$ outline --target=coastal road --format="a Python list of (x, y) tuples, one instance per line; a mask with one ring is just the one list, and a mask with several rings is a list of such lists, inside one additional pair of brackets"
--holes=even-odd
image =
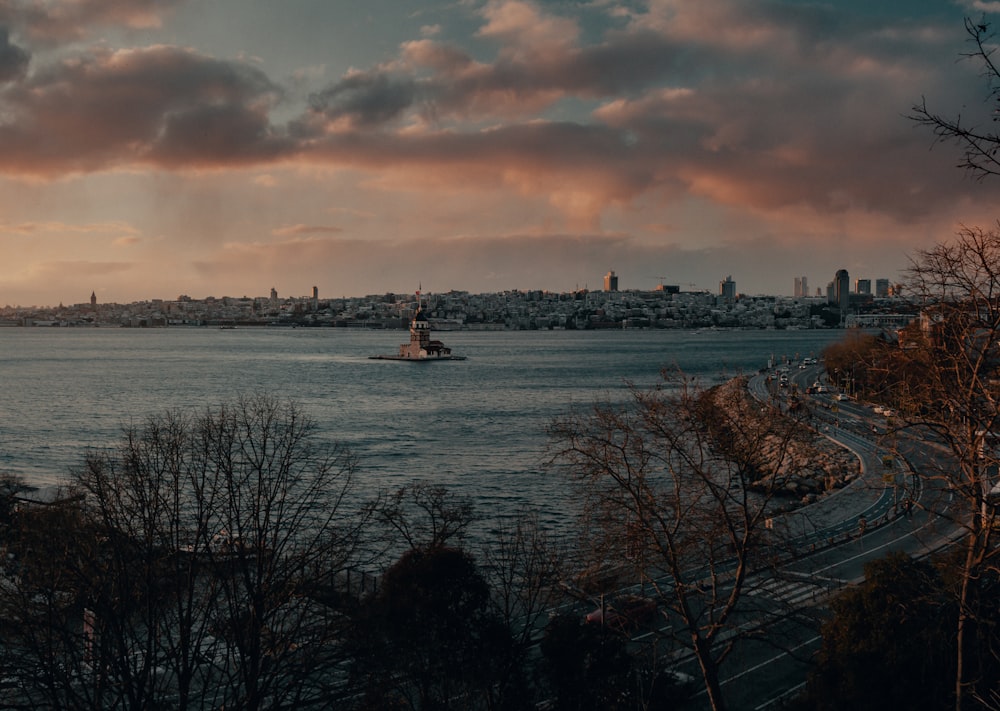
[[(793, 541), (793, 552), (778, 569), (758, 572), (749, 579), (735, 626), (743, 635), (721, 669), (721, 680), (728, 707), (737, 711), (760, 711), (780, 708), (782, 702), (801, 690), (820, 640), (820, 626), (829, 613), (828, 603), (839, 591), (863, 581), (865, 564), (895, 551), (920, 558), (952, 544), (961, 532), (947, 519), (956, 504), (949, 491), (917, 477), (913, 473), (940, 466), (943, 453), (920, 438), (886, 441), (886, 420), (863, 403), (837, 398), (835, 391), (805, 397), (812, 426), (822, 435), (853, 451), (861, 465), (861, 475), (848, 485), (773, 521), (778, 540)], [(806, 389), (822, 377), (820, 365), (788, 368), (788, 387), (779, 389), (776, 370), (764, 371), (748, 379), (750, 392), (763, 401), (784, 402), (793, 390), (803, 397)], [(689, 652), (674, 659), (674, 669), (700, 680), (700, 672)], [(646, 630), (632, 638), (638, 645), (667, 635), (666, 628)], [(709, 707), (703, 691), (692, 698), (691, 709)], [(892, 454), (891, 466), (882, 459)]]
[[(954, 543), (962, 533), (948, 518), (957, 503), (947, 489), (923, 481), (913, 473), (941, 465), (942, 452), (921, 439), (902, 438), (894, 443), (904, 458), (894, 457), (890, 468), (885, 468), (882, 458), (891, 452), (884, 439), (886, 420), (864, 404), (837, 399), (834, 392), (809, 397), (813, 422), (818, 431), (854, 451), (862, 462), (863, 475), (852, 484), (791, 515), (783, 525), (796, 533), (800, 555), (785, 564), (767, 584), (755, 586), (758, 603), (781, 613), (761, 631), (758, 639), (741, 644), (723, 668), (723, 684), (729, 706), (737, 711), (773, 709), (802, 688), (811, 657), (819, 647), (819, 628), (830, 600), (838, 591), (864, 580), (864, 564), (896, 551), (920, 558)], [(752, 377), (748, 387), (758, 398), (785, 397), (788, 389), (777, 389), (774, 370)], [(801, 393), (821, 376), (818, 366), (789, 370), (789, 382)], [(695, 698), (695, 707), (706, 705), (703, 696)]]

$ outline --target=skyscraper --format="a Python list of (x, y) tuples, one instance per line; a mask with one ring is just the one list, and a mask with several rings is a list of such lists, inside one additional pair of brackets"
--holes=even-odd
[(875, 296), (881, 298), (887, 298), (889, 294), (889, 279), (885, 278), (877, 278), (875, 284)]
[(607, 273), (604, 278), (604, 292), (618, 292), (618, 278), (613, 270)]
[(843, 315), (849, 310), (850, 304), (850, 280), (848, 271), (845, 269), (841, 269), (836, 272), (834, 283), (835, 301)]
[(808, 278), (805, 275), (800, 277), (795, 277), (794, 282), (794, 298), (803, 298), (809, 296)]
[(730, 274), (725, 280), (720, 281), (719, 292), (720, 296), (728, 303), (732, 303), (735, 302), (736, 296), (736, 285)]
[(855, 293), (860, 294), (871, 294), (871, 279), (857, 279), (855, 283)]

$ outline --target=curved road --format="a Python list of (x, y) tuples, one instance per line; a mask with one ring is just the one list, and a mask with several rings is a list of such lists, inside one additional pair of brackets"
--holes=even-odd
[[(769, 623), (758, 641), (745, 642), (723, 666), (724, 687), (729, 707), (737, 711), (777, 708), (782, 700), (802, 689), (810, 658), (819, 646), (819, 628), (829, 599), (840, 589), (863, 581), (865, 563), (896, 551), (920, 558), (956, 541), (962, 531), (947, 519), (955, 504), (949, 491), (923, 483), (914, 473), (933, 465), (941, 453), (924, 442), (910, 439), (896, 441), (904, 461), (894, 457), (890, 468), (885, 467), (882, 457), (891, 455), (885, 441), (886, 420), (864, 404), (839, 399), (829, 391), (805, 398), (816, 429), (856, 453), (862, 465), (862, 476), (846, 487), (774, 522), (793, 537), (796, 554), (780, 570), (751, 587), (756, 605), (771, 612), (784, 611), (776, 623)], [(801, 369), (792, 366), (788, 373), (788, 388), (779, 388), (775, 370), (753, 376), (748, 387), (759, 399), (786, 398), (790, 389), (802, 393), (821, 376), (821, 366), (814, 365)], [(704, 695), (696, 698), (696, 706), (704, 704)]]

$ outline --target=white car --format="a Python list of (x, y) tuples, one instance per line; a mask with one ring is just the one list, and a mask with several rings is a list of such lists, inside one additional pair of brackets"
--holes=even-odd
[(885, 413), (885, 409), (883, 406), (879, 405), (875, 405), (873, 409), (876, 414), (880, 414), (881, 415)]

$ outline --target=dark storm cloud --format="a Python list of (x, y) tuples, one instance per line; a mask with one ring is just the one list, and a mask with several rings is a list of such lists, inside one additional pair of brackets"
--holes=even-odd
[(285, 140), (270, 126), (266, 115), (281, 94), (263, 73), (249, 66), (212, 59), (190, 51), (160, 45), (143, 49), (114, 51), (101, 49), (46, 67), (0, 93), (6, 111), (0, 123), (0, 165), (5, 171), (45, 174), (106, 169), (113, 166), (146, 163), (169, 166), (211, 166), (271, 159), (285, 149)]
[[(283, 93), (264, 73), (249, 63), (220, 60), (168, 45), (117, 51), (93, 49), (25, 75), (24, 56), (0, 56), (7, 87), (0, 89), (0, 170), (49, 175), (140, 164), (170, 168), (243, 166), (291, 159), (377, 171), (380, 178), (418, 186), (511, 187), (527, 195), (550, 195), (552, 203), (589, 221), (607, 207), (650, 194), (667, 200), (692, 195), (722, 204), (763, 211), (802, 208), (825, 214), (872, 210), (909, 222), (968, 193), (968, 186), (939, 179), (950, 166), (944, 151), (928, 157), (929, 137), (914, 132), (903, 116), (924, 91), (953, 107), (976, 93), (977, 72), (954, 68), (961, 38), (915, 21), (862, 22), (830, 6), (803, 3), (662, 0), (636, 11), (584, 40), (575, 20), (546, 13), (544, 5), (513, 1), (487, 3), (478, 37), (488, 49), (426, 39), (404, 43), (396, 60), (349, 73), (310, 97), (309, 106), (285, 126), (275, 126), (272, 117)], [(152, 23), (148, 3), (98, 0), (49, 7), (0, 0), (0, 19), (20, 18), (20, 27), (56, 27), (70, 16), (87, 23)], [(28, 23), (30, 10), (46, 16)]]
[(358, 72), (347, 76), (329, 88), (310, 96), (310, 109), (320, 113), (333, 122), (346, 117), (352, 125), (362, 128), (378, 126), (397, 118), (414, 103), (416, 85), (412, 79), (395, 77), (387, 73), (373, 72)]
[(24, 75), (30, 61), (30, 54), (23, 49), (10, 43), (8, 31), (0, 26), (0, 83), (16, 79)]

